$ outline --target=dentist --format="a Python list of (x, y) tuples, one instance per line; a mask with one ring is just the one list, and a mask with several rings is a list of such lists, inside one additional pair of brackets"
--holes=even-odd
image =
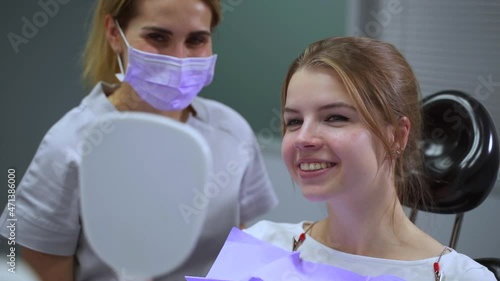
[[(80, 219), (78, 175), (81, 156), (84, 152), (81, 145), (89, 125), (101, 115), (112, 112), (138, 111), (160, 115), (177, 120), (197, 130), (205, 137), (214, 157), (213, 172), (210, 177), (219, 192), (211, 198), (210, 204), (205, 208), (208, 228), (204, 231), (191, 257), (177, 271), (156, 280), (183, 280), (186, 275), (201, 276), (207, 273), (233, 226), (240, 226), (267, 212), (278, 203), (264, 165), (254, 134), (245, 119), (234, 110), (216, 101), (198, 97), (199, 92), (212, 82), (217, 56), (212, 53), (212, 31), (221, 21), (221, 0), (98, 0), (95, 7), (93, 24), (84, 53), (83, 78), (92, 89), (79, 105), (68, 112), (47, 132), (17, 189), (16, 208), (17, 224), (16, 243), (20, 245), (22, 257), (43, 280), (111, 281), (127, 279), (126, 272), (115, 272), (97, 257), (87, 240)], [(0, 219), (0, 234), (8, 238), (8, 210), (5, 209)], [(185, 209), (187, 217), (196, 206)], [(177, 253), (165, 253), (166, 257)]]

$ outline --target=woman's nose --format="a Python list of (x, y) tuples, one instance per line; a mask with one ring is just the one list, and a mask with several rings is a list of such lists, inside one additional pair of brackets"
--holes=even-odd
[(312, 126), (306, 125), (307, 126), (302, 126), (302, 127), (299, 132), (296, 139), (295, 146), (298, 149), (318, 149), (322, 147), (323, 145), (323, 140), (320, 134), (319, 133), (318, 129)]

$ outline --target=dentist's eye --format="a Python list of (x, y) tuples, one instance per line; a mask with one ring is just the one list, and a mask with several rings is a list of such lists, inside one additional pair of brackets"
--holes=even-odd
[(349, 121), (349, 117), (348, 119), (347, 117), (340, 115), (335, 114), (330, 116), (326, 119), (326, 121), (331, 122), (344, 122)]
[(164, 42), (168, 39), (165, 36), (159, 33), (151, 33), (147, 35), (148, 39), (154, 40), (152, 41), (159, 43)]
[(193, 46), (199, 46), (204, 44), (208, 41), (207, 36), (199, 35), (195, 35), (197, 36), (192, 36), (188, 38), (187, 43), (188, 45)]

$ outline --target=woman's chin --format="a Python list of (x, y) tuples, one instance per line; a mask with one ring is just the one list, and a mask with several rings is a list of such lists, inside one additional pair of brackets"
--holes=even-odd
[(314, 189), (310, 188), (304, 189), (303, 187), (302, 191), (303, 195), (308, 201), (313, 202), (323, 202), (327, 200), (329, 194), (323, 190)]

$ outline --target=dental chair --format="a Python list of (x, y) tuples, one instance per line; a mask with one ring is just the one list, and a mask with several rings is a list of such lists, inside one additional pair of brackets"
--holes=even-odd
[[(439, 214), (455, 214), (455, 220), (449, 247), (456, 248), (461, 226), (465, 213), (479, 206), (489, 195), (495, 184), (500, 164), (499, 142), (495, 126), (486, 108), (477, 100), (471, 96), (459, 91), (448, 90), (436, 93), (424, 98), (422, 102), (422, 110), (424, 122), (423, 140), (422, 144), (424, 168), (428, 181), (433, 203), (425, 208), (422, 203), (410, 213), (410, 218), (414, 223), (418, 210)], [(500, 258), (479, 258), (475, 260), (494, 273), (496, 278), (500, 281)]]

